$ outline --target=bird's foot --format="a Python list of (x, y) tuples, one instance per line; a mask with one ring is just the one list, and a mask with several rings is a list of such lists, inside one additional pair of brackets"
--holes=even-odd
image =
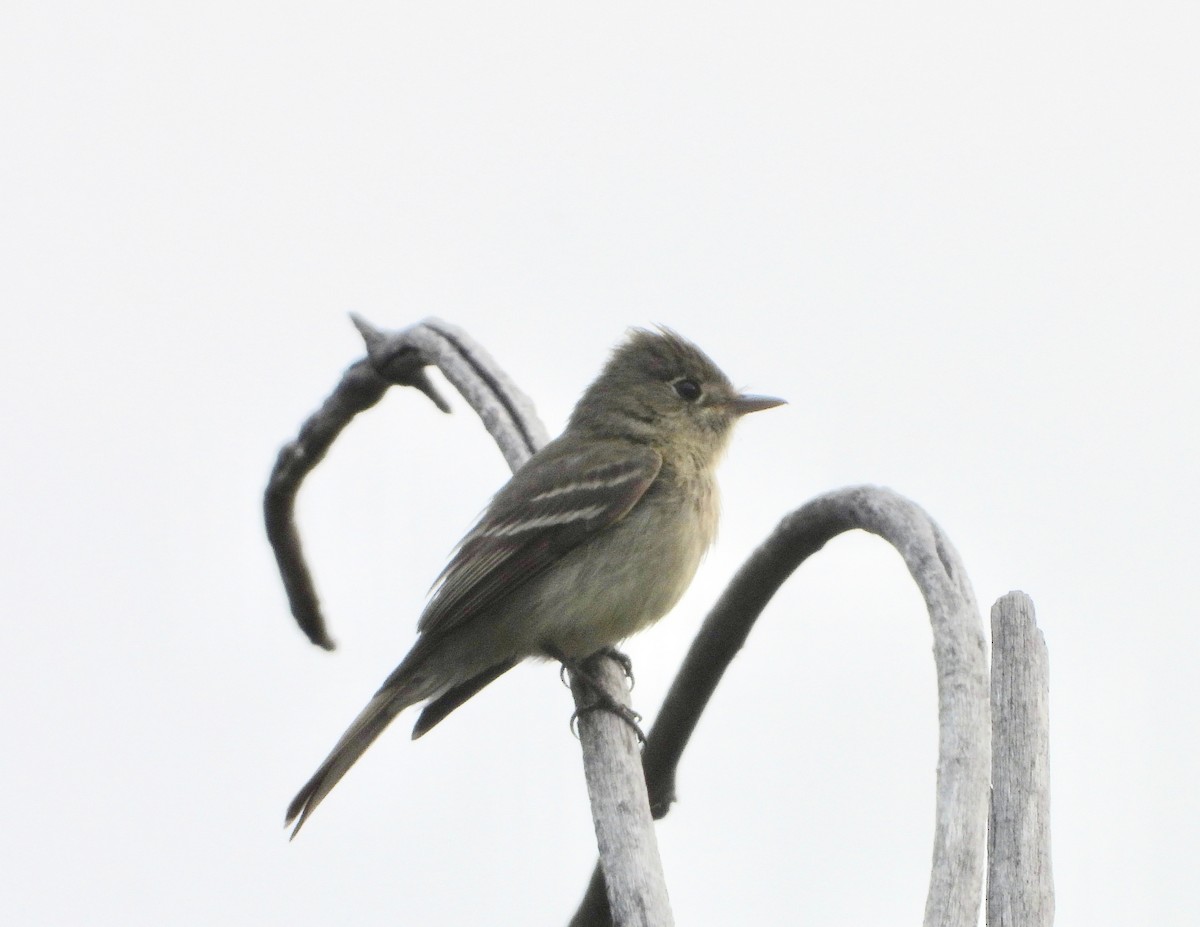
[[(576, 709), (570, 719), (570, 729), (578, 737), (577, 723), (580, 716), (599, 710), (608, 711), (625, 721), (632, 729), (640, 744), (645, 744), (646, 738), (640, 726), (642, 716), (628, 706), (621, 703), (608, 694), (598, 679), (583, 667), (584, 661), (571, 659), (555, 649), (547, 648), (547, 654), (561, 663), (560, 677), (565, 684), (570, 685), (565, 675), (569, 671), (572, 678), (582, 681), (591, 690), (594, 700), (591, 704)], [(607, 647), (592, 656), (606, 656), (618, 664), (629, 681), (631, 690), (633, 685), (632, 662), (628, 656), (612, 647)]]
[(578, 738), (578, 720), (580, 716), (599, 710), (609, 711), (625, 722), (632, 730), (641, 745), (645, 745), (646, 737), (640, 726), (641, 714), (611, 698), (607, 693), (597, 690), (593, 693), (598, 697), (593, 703), (577, 709), (572, 713), (569, 723), (573, 734)]
[(597, 652), (607, 657), (619, 665), (628, 682), (630, 692), (635, 688), (636, 682), (633, 671), (631, 658), (626, 654), (615, 647), (606, 647)]

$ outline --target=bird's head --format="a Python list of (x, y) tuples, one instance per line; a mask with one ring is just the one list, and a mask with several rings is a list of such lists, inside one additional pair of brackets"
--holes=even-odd
[(608, 437), (626, 437), (652, 446), (668, 455), (688, 453), (702, 459), (716, 458), (724, 448), (733, 423), (746, 414), (784, 404), (782, 399), (740, 393), (704, 351), (667, 328), (654, 330), (636, 329), (616, 348), (602, 372), (582, 396), (571, 417), (568, 429)]

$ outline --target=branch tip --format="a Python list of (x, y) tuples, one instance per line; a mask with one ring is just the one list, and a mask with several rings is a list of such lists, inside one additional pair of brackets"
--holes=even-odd
[(419, 390), (445, 414), (453, 411), (427, 374), (427, 366), (437, 366), (479, 415), (515, 471), (545, 441), (544, 432), (531, 404), (482, 349), (463, 332), (434, 318), (400, 331), (382, 331), (353, 311), (347, 315), (364, 340), (367, 357), (354, 362), (319, 408), (301, 426), (296, 437), (281, 448), (264, 493), (264, 519), (269, 542), (275, 556), (293, 617), (313, 645), (332, 652), (337, 646), (328, 635), (315, 587), (305, 560), (294, 511), (297, 494), (306, 476), (320, 463), (334, 441), (355, 416), (377, 404), (391, 385), (411, 386)]
[(349, 316), (352, 322), (363, 338), (369, 353), (372, 347), (380, 343), (384, 338), (383, 332), (368, 322), (361, 316), (354, 312), (350, 312)]
[(417, 389), (429, 398), (440, 411), (447, 414), (451, 414), (453, 410), (448, 402), (435, 387), (427, 372), (424, 368), (419, 368), (410, 375), (408, 385)]

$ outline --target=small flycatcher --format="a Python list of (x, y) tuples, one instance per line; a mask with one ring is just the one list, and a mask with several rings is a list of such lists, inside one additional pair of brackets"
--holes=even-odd
[(400, 711), (426, 700), (412, 735), (417, 738), (466, 700), (526, 657), (582, 660), (650, 625), (671, 609), (689, 585), (716, 532), (719, 508), (715, 471), (733, 425), (742, 415), (782, 404), (780, 399), (740, 394), (702, 350), (667, 329), (658, 331), (634, 330), (579, 400), (564, 433), (530, 458), (497, 494), (479, 521), (460, 542), (418, 624), (418, 640), (288, 807), (286, 824), (296, 820), (293, 838), (322, 800)]

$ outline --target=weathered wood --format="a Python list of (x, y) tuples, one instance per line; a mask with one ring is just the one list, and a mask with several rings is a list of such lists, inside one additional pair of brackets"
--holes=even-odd
[[(460, 329), (434, 317), (400, 331), (380, 331), (359, 317), (351, 317), (366, 343), (368, 358), (353, 365), (333, 394), (302, 428), (300, 436), (281, 451), (264, 500), (268, 531), (295, 617), (313, 642), (333, 650), (295, 525), (294, 503), (301, 484), (354, 416), (378, 402), (391, 384), (414, 386), (445, 412), (450, 408), (425, 375), (425, 366), (436, 365), (479, 416), (514, 472), (548, 441), (532, 403), (477, 342)], [(627, 725), (610, 714), (599, 712), (580, 717), (579, 728), (600, 853), (613, 873), (613, 894), (623, 925), (655, 927), (672, 924), (665, 883), (649, 810), (639, 750)], [(615, 699), (628, 704), (623, 676), (608, 659), (600, 659), (596, 670)], [(576, 691), (576, 704), (581, 707), (590, 704), (590, 695)]]
[[(631, 726), (608, 710), (587, 711), (578, 717), (578, 729), (609, 910), (615, 927), (670, 927), (673, 923), (637, 741)], [(615, 661), (601, 655), (586, 662), (587, 671), (617, 703), (630, 705), (623, 671)], [(595, 702), (595, 694), (587, 683), (572, 678), (572, 692), (581, 711)]]
[(548, 438), (531, 400), (525, 395), (481, 346), (462, 330), (440, 319), (430, 317), (407, 329), (391, 332), (377, 330), (358, 316), (351, 315), (352, 320), (363, 336), (370, 362), (381, 376), (397, 381), (390, 373), (397, 368), (406, 374), (412, 365), (411, 355), (415, 354), (422, 364), (437, 366), (478, 415), (514, 471), (547, 442)]
[[(994, 738), (996, 790), (991, 809), (988, 919), (994, 925), (1049, 925), (1054, 917), (1049, 848), (1045, 647), (1033, 623), (1032, 605), (1022, 596), (1009, 604), (1020, 620), (1005, 617), (1010, 606), (999, 603), (992, 616), (997, 653), (991, 693), (999, 721), (990, 728), (985, 645), (969, 581), (948, 539), (919, 507), (886, 489), (855, 487), (821, 496), (789, 515), (740, 572), (708, 618), (651, 732), (644, 769), (631, 731), (623, 721), (603, 711), (580, 719), (580, 736), (605, 880), (598, 869), (573, 927), (610, 921), (622, 927), (664, 927), (672, 922), (650, 811), (647, 781), (656, 817), (665, 813), (673, 797), (675, 766), (710, 695), (767, 601), (795, 568), (833, 536), (856, 527), (880, 535), (898, 549), (925, 599), (933, 629), (939, 700), (939, 749), (933, 866), (924, 920), (926, 927), (974, 927), (982, 889), (988, 782)], [(547, 440), (531, 404), (488, 356), (462, 332), (434, 318), (401, 332), (381, 332), (355, 318), (367, 344), (369, 361), (356, 363), (327, 405), (304, 426), (299, 439), (281, 452), (265, 502), (268, 527), (296, 618), (315, 643), (332, 648), (295, 532), (292, 510), (299, 485), (352, 416), (376, 403), (390, 383), (415, 386), (444, 409), (448, 408), (425, 376), (423, 366), (436, 364), (478, 413), (514, 470)], [(623, 676), (611, 661), (601, 659), (594, 666), (614, 698), (627, 703)], [(1038, 648), (1032, 658), (1010, 648), (1030, 646)], [(575, 689), (577, 704), (587, 705), (588, 694)]]
[(992, 789), (988, 849), (987, 923), (992, 927), (1049, 927), (1054, 921), (1054, 898), (1050, 848), (1049, 773), (1048, 653), (1042, 632), (1037, 628), (1033, 602), (1022, 592), (1010, 592), (994, 603), (991, 614), (992, 638)]
[[(673, 799), (676, 767), (700, 717), (730, 662), (746, 641), (752, 625), (776, 591), (800, 564), (838, 534), (858, 528), (881, 536), (898, 550), (925, 599), (933, 632), (939, 703), (939, 745), (933, 860), (924, 923), (928, 927), (976, 927), (983, 895), (990, 764), (988, 673), (983, 625), (965, 569), (945, 534), (919, 506), (889, 490), (869, 485), (835, 491), (816, 498), (787, 516), (741, 568), (705, 620), (650, 730), (643, 758), (654, 816), (665, 816)], [(573, 921), (572, 927), (605, 925), (598, 871)]]
[(321, 461), (333, 443), (355, 416), (377, 404), (391, 385), (412, 386), (426, 395), (445, 413), (451, 409), (427, 377), (426, 366), (437, 366), (477, 413), (514, 471), (548, 440), (533, 405), (482, 348), (463, 331), (434, 317), (401, 331), (383, 332), (354, 315), (350, 316), (365, 341), (368, 357), (353, 364), (319, 410), (303, 424), (297, 437), (280, 450), (264, 496), (264, 517), (268, 538), (274, 552), (293, 616), (311, 642), (331, 651), (336, 647), (329, 634), (295, 522), (296, 497), (305, 478)]

